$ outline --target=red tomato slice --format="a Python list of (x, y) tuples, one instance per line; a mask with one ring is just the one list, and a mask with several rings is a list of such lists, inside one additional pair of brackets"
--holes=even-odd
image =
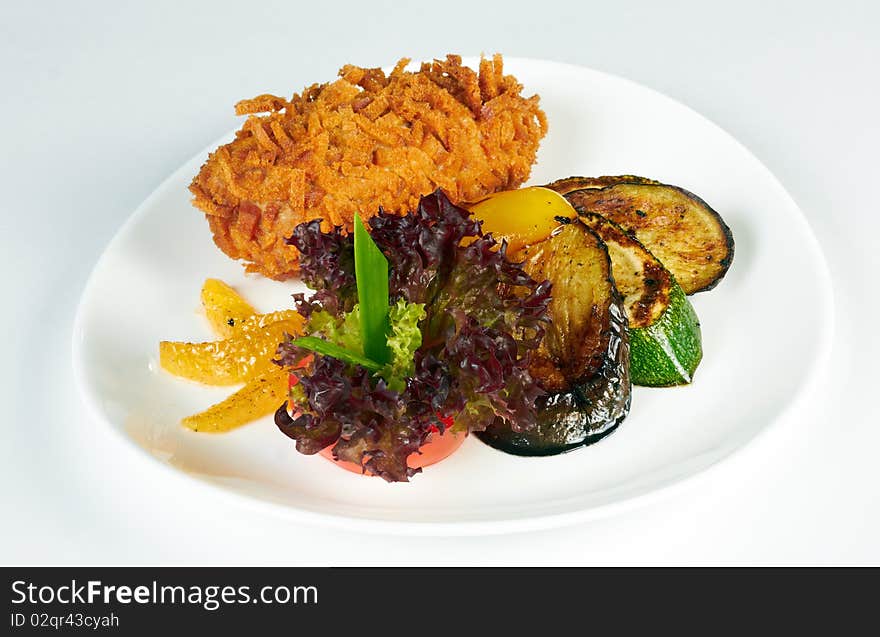
[[(467, 437), (466, 433), (455, 432), (448, 430), (442, 434), (434, 433), (430, 434), (426, 443), (417, 452), (410, 455), (407, 460), (408, 466), (412, 468), (426, 467), (437, 463), (446, 458), (459, 448)], [(334, 460), (332, 454), (332, 447), (328, 447), (319, 452), (321, 456), (329, 460), (341, 468), (351, 472), (360, 474), (364, 473), (361, 466), (351, 462)], [(368, 471), (365, 475), (371, 475)]]

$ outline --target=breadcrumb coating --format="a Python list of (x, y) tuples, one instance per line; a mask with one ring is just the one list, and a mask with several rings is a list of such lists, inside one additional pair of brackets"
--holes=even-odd
[(309, 87), (289, 100), (265, 94), (236, 104), (236, 114), (249, 116), (233, 141), (213, 151), (190, 186), (195, 206), (205, 212), (215, 242), (230, 258), (245, 260), (247, 270), (280, 280), (293, 276), (298, 272), (298, 251), (285, 242), (299, 223), (316, 219), (351, 230), (355, 214), (367, 219), (381, 208), (400, 214), (416, 208), (420, 197), (440, 188), (456, 203), (475, 202), (494, 192), (519, 187), (528, 177), (547, 124), (537, 96), (521, 97), (522, 87), (513, 76), (503, 74), (502, 56), (480, 60), (479, 73), (461, 64), (460, 56), (448, 55), (445, 60), (422, 64), (418, 72), (405, 71), (409, 59), (401, 59), (391, 73), (349, 65), (340, 69), (338, 81)]

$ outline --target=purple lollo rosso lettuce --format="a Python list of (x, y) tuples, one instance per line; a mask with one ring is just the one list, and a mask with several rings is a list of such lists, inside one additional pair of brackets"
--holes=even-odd
[[(544, 393), (528, 373), (529, 356), (541, 341), (550, 295), (550, 282), (536, 282), (506, 256), (506, 245), (481, 232), (480, 223), (438, 191), (421, 199), (417, 210), (402, 216), (380, 212), (369, 220), (371, 237), (389, 261), (389, 291), (391, 303), (419, 304), (421, 342), (413, 353), (409, 376), (394, 385), (366, 368), (306, 350), (288, 341), (279, 346), (277, 363), (289, 368), (299, 381), (291, 395), (298, 412), (292, 416), (285, 404), (276, 413), (275, 422), (303, 454), (313, 454), (335, 443), (334, 457), (357, 464), (388, 481), (406, 481), (420, 470), (407, 467), (407, 456), (418, 451), (434, 428), (444, 431), (443, 418), (454, 418), (456, 429), (470, 432), (481, 431), (498, 416), (516, 430), (534, 421), (535, 400)], [(316, 292), (308, 299), (295, 294), (297, 309), (307, 319), (320, 316), (324, 324), (330, 314), (344, 330), (346, 315), (357, 308), (352, 236), (338, 228), (322, 233), (318, 220), (299, 225), (288, 242), (299, 249), (302, 281)], [(309, 364), (299, 367), (308, 356), (314, 356)]]

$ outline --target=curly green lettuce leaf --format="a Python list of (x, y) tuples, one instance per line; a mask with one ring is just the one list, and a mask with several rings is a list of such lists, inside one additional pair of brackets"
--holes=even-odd
[(355, 305), (351, 312), (345, 312), (339, 317), (322, 310), (318, 310), (313, 312), (304, 326), (302, 332), (305, 335), (320, 337), (361, 356), (365, 355), (361, 334), (359, 305)]
[(391, 361), (378, 373), (385, 379), (390, 389), (400, 392), (404, 391), (407, 379), (413, 375), (415, 363), (414, 359), (415, 353), (422, 344), (422, 331), (419, 324), (427, 317), (423, 303), (407, 303), (403, 298), (399, 300), (389, 308), (389, 332), (387, 340)]

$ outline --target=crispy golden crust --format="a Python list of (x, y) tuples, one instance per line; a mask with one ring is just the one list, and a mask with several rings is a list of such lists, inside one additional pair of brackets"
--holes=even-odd
[(368, 218), (381, 207), (400, 214), (416, 207), (419, 197), (441, 187), (454, 202), (474, 202), (495, 191), (517, 187), (527, 179), (548, 124), (536, 97), (521, 97), (522, 87), (513, 76), (504, 76), (501, 55), (480, 61), (479, 73), (461, 65), (460, 57), (450, 55), (443, 61), (422, 64), (418, 72), (404, 72), (408, 59), (401, 60), (391, 73), (346, 65), (335, 82), (310, 87), (288, 100), (267, 94), (236, 104), (236, 113), (250, 115), (234, 140), (212, 152), (190, 186), (194, 205), (205, 212), (216, 243), (229, 257), (248, 261), (247, 270), (281, 280), (297, 273), (297, 250), (284, 242), (298, 223), (318, 218), (350, 229), (355, 213)]

